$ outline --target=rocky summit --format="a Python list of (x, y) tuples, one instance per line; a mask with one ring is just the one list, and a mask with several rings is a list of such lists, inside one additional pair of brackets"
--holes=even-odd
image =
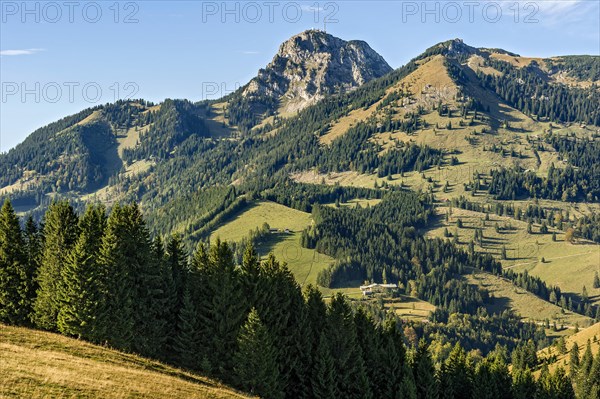
[(351, 90), (369, 81), (382, 76), (392, 70), (386, 61), (364, 41), (355, 40), (346, 41), (319, 30), (308, 30), (294, 36), (281, 45), (278, 52), (266, 68), (259, 70), (258, 74), (243, 90), (243, 96), (250, 98), (268, 96), (279, 100), (282, 111), (293, 112), (315, 103), (326, 96)]

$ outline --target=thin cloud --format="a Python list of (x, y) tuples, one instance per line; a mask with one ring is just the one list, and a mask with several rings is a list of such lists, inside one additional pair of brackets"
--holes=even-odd
[[(523, 16), (529, 13), (535, 12), (535, 18), (544, 25), (556, 25), (581, 21), (586, 19), (590, 15), (594, 15), (594, 10), (598, 8), (598, 3), (593, 0), (540, 0), (533, 2), (525, 0), (520, 0), (521, 9)], [(597, 10), (595, 13), (597, 15)]]
[(305, 12), (314, 12), (316, 13), (321, 12), (325, 10), (323, 7), (311, 5), (301, 5), (301, 10)]
[(561, 14), (565, 12), (568, 12), (573, 9), (577, 6), (581, 6), (582, 0), (562, 0), (558, 1), (554, 0), (543, 0), (535, 2), (539, 7), (541, 12), (548, 14)]
[(517, 18), (519, 22), (534, 23), (549, 27), (564, 26), (568, 24), (578, 23), (589, 20), (590, 16), (598, 14), (598, 0), (517, 0), (515, 1), (504, 1), (498, 2), (502, 8), (504, 14), (508, 19)]
[(27, 55), (31, 55), (45, 50), (43, 49), (31, 48), (33, 49), (23, 49), (5, 50), (1, 50), (0, 52), (0, 56), (12, 56)]

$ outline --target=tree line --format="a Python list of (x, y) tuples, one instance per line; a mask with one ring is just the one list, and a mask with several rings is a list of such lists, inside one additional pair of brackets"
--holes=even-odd
[(550, 121), (561, 122), (581, 122), (600, 126), (600, 114), (597, 105), (600, 101), (600, 95), (595, 84), (588, 88), (582, 88), (570, 87), (565, 85), (548, 83), (543, 77), (544, 73), (535, 60), (528, 65), (521, 68), (513, 66), (508, 62), (494, 59), (490, 57), (486, 59), (486, 64), (502, 73), (495, 75), (489, 75), (479, 72), (478, 76), (483, 86), (494, 91), (509, 104), (527, 115), (534, 115), (539, 118), (545, 118)]
[(303, 231), (302, 244), (334, 257), (338, 262), (320, 273), (318, 279), (319, 284), (328, 287), (340, 287), (351, 281), (393, 282), (399, 284), (403, 292), (422, 299), (451, 312), (475, 313), (478, 307), (488, 300), (487, 292), (465, 282), (460, 276), (472, 267), (497, 274), (501, 272), (500, 264), (489, 255), (469, 254), (446, 241), (439, 239), (429, 240), (418, 234), (417, 229), (427, 225), (433, 215), (431, 202), (423, 201), (417, 193), (405, 191), (389, 192), (377, 206), (362, 209), (334, 208), (319, 206), (313, 208), (314, 225)]
[(564, 136), (551, 136), (545, 140), (558, 153), (566, 165), (562, 169), (551, 164), (545, 177), (541, 177), (531, 171), (524, 171), (517, 168), (508, 169), (504, 168), (491, 170), (488, 178), (476, 173), (473, 180), (467, 187), (475, 192), (480, 189), (485, 190), (499, 200), (513, 200), (527, 197), (549, 199), (567, 202), (575, 201), (598, 202), (600, 198), (600, 169), (600, 142), (596, 140), (581, 139)]
[(568, 209), (565, 211), (558, 209), (548, 209), (541, 206), (535, 198), (533, 204), (529, 204), (525, 207), (517, 207), (512, 204), (499, 201), (489, 204), (483, 204), (469, 201), (463, 196), (451, 200), (451, 206), (487, 214), (494, 213), (500, 216), (509, 216), (521, 221), (525, 221), (531, 224), (545, 225), (566, 232), (572, 229), (572, 238), (581, 237), (596, 242), (600, 243), (600, 224), (598, 222), (600, 215), (594, 213), (587, 215), (576, 216), (571, 214)]
[(236, 265), (229, 245), (218, 241), (212, 245), (200, 245), (189, 261), (176, 235), (163, 244), (159, 239), (151, 240), (137, 204), (115, 205), (109, 215), (102, 205), (90, 205), (81, 217), (67, 202), (54, 203), (48, 210), (40, 227), (28, 218), (23, 229), (10, 203), (6, 200), (0, 213), (0, 321), (7, 324), (32, 326), (162, 360), (178, 366), (208, 374), (246, 391), (267, 398), (395, 398), (519, 398), (523, 397), (550, 398), (572, 397), (572, 385), (561, 370), (536, 383), (528, 369), (520, 373), (509, 373), (506, 358), (499, 349), (483, 359), (473, 359), (457, 344), (438, 369), (434, 365), (425, 341), (407, 349), (401, 321), (389, 314), (382, 323), (376, 323), (367, 311), (353, 308), (343, 295), (337, 293), (327, 303), (317, 289), (309, 287), (303, 292), (289, 270), (272, 256), (261, 261), (252, 247), (248, 247), (240, 264)]

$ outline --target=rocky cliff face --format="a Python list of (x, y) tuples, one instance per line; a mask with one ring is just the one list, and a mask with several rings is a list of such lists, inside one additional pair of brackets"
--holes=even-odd
[(314, 103), (327, 95), (348, 91), (385, 74), (392, 70), (385, 60), (364, 41), (345, 41), (319, 30), (309, 30), (294, 36), (282, 44), (272, 61), (266, 68), (260, 70), (258, 74), (244, 89), (242, 95), (249, 99), (267, 96), (279, 100), (283, 111), (292, 112)]

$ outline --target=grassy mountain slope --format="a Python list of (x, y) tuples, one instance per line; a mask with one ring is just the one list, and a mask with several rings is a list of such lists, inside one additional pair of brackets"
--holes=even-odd
[(31, 398), (123, 398), (127, 397), (146, 398), (168, 397), (173, 398), (210, 398), (219, 399), (248, 397), (216, 382), (198, 375), (193, 374), (140, 357), (115, 351), (58, 335), (39, 331), (0, 325), (0, 397)]
[[(173, 199), (175, 193), (193, 194), (201, 187), (218, 183), (241, 183), (265, 170), (271, 174), (285, 166), (300, 180), (313, 169), (323, 169), (324, 156), (335, 157), (353, 141), (357, 147), (346, 155), (352, 160), (369, 146), (382, 156), (394, 148), (411, 143), (434, 148), (443, 153), (446, 178), (461, 174), (448, 196), (463, 195), (461, 184), (469, 172), (516, 166), (543, 174), (551, 164), (563, 165), (556, 152), (535, 150), (535, 140), (551, 129), (554, 133), (573, 132), (581, 137), (590, 137), (597, 131), (595, 127), (569, 124), (571, 115), (565, 115), (562, 123), (526, 109), (530, 105), (510, 104), (514, 95), (509, 88), (502, 99), (487, 79), (521, 71), (527, 79), (539, 76), (540, 81), (523, 81), (530, 92), (535, 85), (568, 86), (551, 77), (559, 73), (588, 86), (597, 80), (598, 57), (556, 57), (550, 60), (527, 59), (501, 50), (475, 49), (456, 39), (433, 46), (405, 66), (344, 94), (334, 94), (298, 113), (273, 117), (250, 132), (240, 132), (230, 118), (233, 113), (244, 114), (244, 106), (229, 98), (196, 104), (170, 100), (158, 105), (137, 101), (126, 101), (86, 110), (36, 131), (21, 145), (0, 157), (0, 195), (11, 195), (19, 210), (27, 210), (44, 203), (57, 194), (79, 199), (109, 202), (137, 199), (154, 209)], [(340, 172), (357, 172), (368, 187), (374, 184), (373, 172), (385, 176), (375, 163), (365, 175), (364, 166), (352, 165), (349, 160), (339, 159)], [(407, 176), (391, 175), (391, 182), (407, 184), (411, 189), (428, 189), (419, 176), (405, 167)], [(364, 136), (343, 138), (360, 124), (377, 125), (376, 131)], [(302, 46), (292, 46), (285, 57), (310, 58)], [(586, 111), (593, 99), (578, 98)], [(273, 148), (281, 148), (281, 153), (265, 156)], [(452, 156), (458, 158), (458, 164), (449, 163)], [(318, 142), (310, 139), (311, 134), (318, 135)]]
[[(400, 143), (413, 143), (430, 146), (444, 151), (447, 159), (454, 154), (460, 162), (456, 165), (444, 164), (444, 173), (439, 173), (433, 178), (438, 182), (448, 180), (458, 186), (446, 196), (459, 196), (465, 193), (458, 184), (469, 178), (476, 170), (481, 172), (502, 167), (516, 167), (535, 171), (543, 176), (552, 163), (559, 167), (564, 164), (555, 151), (538, 152), (534, 141), (550, 130), (555, 134), (575, 133), (578, 137), (590, 137), (596, 133), (596, 127), (553, 122), (524, 113), (508, 104), (495, 93), (482, 86), (481, 79), (476, 72), (491, 76), (503, 74), (489, 64), (488, 60), (501, 53), (478, 50), (467, 46), (463, 53), (457, 52), (436, 50), (437, 54), (422, 57), (416, 61), (418, 68), (389, 87), (381, 98), (368, 107), (351, 109), (342, 117), (329, 124), (327, 132), (320, 137), (321, 142), (328, 145), (335, 139), (341, 137), (360, 121), (371, 118), (380, 124), (385, 124), (386, 119), (401, 121), (418, 111), (420, 123), (411, 131), (382, 129), (370, 139), (384, 151)], [(408, 174), (408, 176), (392, 175), (392, 184), (402, 182), (415, 189), (429, 189), (420, 179), (420, 174)], [(352, 181), (363, 180), (363, 186), (372, 186), (376, 179), (374, 175), (353, 177)], [(295, 174), (296, 180), (305, 181), (312, 172), (306, 171), (307, 175)], [(476, 114), (472, 111), (462, 111), (471, 102), (475, 102)], [(435, 109), (440, 105), (444, 108), (443, 113)], [(592, 65), (597, 64), (600, 60), (592, 59)], [(328, 176), (317, 176), (316, 181)], [(507, 154), (520, 154), (515, 157)]]
[[(592, 288), (594, 273), (600, 265), (600, 245), (583, 239), (570, 243), (566, 241), (564, 232), (550, 228), (548, 234), (540, 234), (538, 225), (534, 224), (532, 233), (527, 233), (527, 223), (507, 216), (491, 215), (486, 222), (484, 213), (460, 209), (452, 209), (450, 219), (441, 218), (439, 226), (428, 232), (431, 237), (443, 237), (445, 228), (454, 235), (458, 231), (460, 245), (466, 246), (473, 239), (476, 251), (493, 255), (501, 262), (504, 268), (519, 271), (527, 270), (530, 274), (541, 277), (543, 280), (559, 286), (563, 292), (580, 294), (583, 286), (587, 287), (591, 302), (597, 302), (600, 289)], [(475, 230), (482, 230), (484, 238), (482, 247), (474, 237)], [(502, 247), (506, 248), (506, 259), (501, 258)], [(449, 208), (438, 208), (441, 214), (448, 212)], [(552, 241), (552, 231), (556, 232), (557, 241)], [(457, 226), (459, 219), (462, 223), (462, 227)], [(501, 230), (496, 231), (496, 223)]]
[[(317, 285), (316, 281), (318, 273), (333, 263), (334, 259), (315, 250), (302, 247), (300, 241), (300, 233), (312, 223), (311, 215), (273, 202), (263, 201), (264, 202), (251, 203), (226, 219), (212, 231), (210, 237), (212, 242), (218, 238), (232, 242), (239, 242), (248, 236), (251, 231), (262, 228), (264, 223), (268, 223), (271, 229), (277, 229), (278, 231), (270, 233), (256, 242), (258, 253), (264, 256), (271, 252), (279, 259), (287, 263), (291, 271), (301, 285)], [(324, 294), (330, 294), (331, 290), (322, 288)], [(356, 287), (352, 293), (361, 294)]]
[(88, 109), (37, 130), (22, 143), (7, 153), (0, 155), (0, 168), (3, 172), (0, 178), (0, 195), (11, 195), (16, 205), (26, 210), (47, 204), (52, 198), (58, 195), (74, 199), (97, 200), (109, 203), (116, 201), (137, 198), (136, 188), (129, 184), (132, 179), (147, 181), (156, 165), (164, 162), (187, 141), (206, 138), (219, 137), (223, 132), (215, 127), (213, 132), (203, 120), (212, 121), (213, 115), (207, 115), (207, 107), (180, 100), (167, 100), (157, 105), (140, 100), (124, 101)]
[(507, 279), (484, 272), (478, 272), (471, 275), (467, 276), (468, 281), (481, 287), (488, 290), (494, 298), (493, 302), (487, 307), (490, 313), (497, 313), (507, 309), (512, 309), (525, 319), (534, 322), (541, 323), (548, 319), (551, 323), (556, 322), (557, 326), (563, 325), (568, 328), (573, 328), (576, 324), (580, 326), (587, 326), (593, 323), (593, 319), (570, 311), (562, 311), (560, 307), (544, 300), (525, 290), (516, 286)]
[(565, 339), (567, 353), (561, 354), (555, 346), (548, 347), (543, 349), (538, 352), (538, 357), (541, 359), (546, 359), (550, 360), (549, 365), (549, 369), (553, 371), (559, 366), (569, 370), (569, 352), (575, 343), (578, 344), (580, 357), (584, 355), (588, 340), (590, 340), (592, 352), (595, 356), (600, 349), (600, 323), (597, 323), (589, 327), (581, 330), (577, 333), (572, 335)]

